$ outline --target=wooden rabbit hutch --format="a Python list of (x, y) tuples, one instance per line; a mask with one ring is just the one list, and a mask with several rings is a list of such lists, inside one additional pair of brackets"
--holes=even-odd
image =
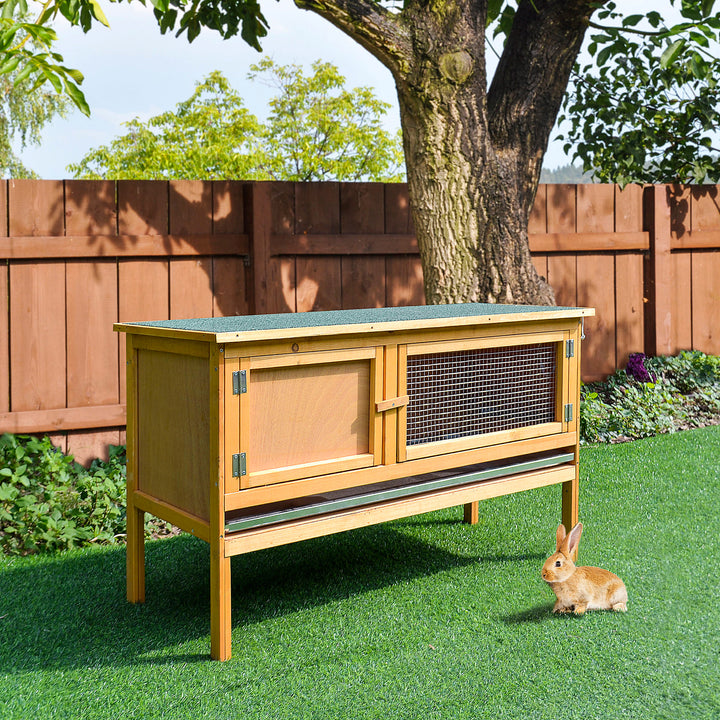
[(147, 511), (210, 543), (211, 657), (221, 660), (231, 657), (230, 557), (239, 554), (462, 504), (468, 523), (477, 520), (477, 500), (553, 484), (562, 484), (561, 520), (570, 528), (578, 517), (578, 427), (580, 346), (583, 317), (595, 314), (592, 309), (464, 304), (115, 324), (115, 329), (127, 333), (127, 594), (130, 602), (145, 601), (143, 521)]

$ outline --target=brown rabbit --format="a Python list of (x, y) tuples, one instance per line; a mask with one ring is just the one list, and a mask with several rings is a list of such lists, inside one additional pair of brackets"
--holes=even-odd
[(558, 597), (552, 612), (559, 613), (572, 612), (581, 616), (586, 610), (603, 610), (626, 611), (627, 591), (623, 581), (613, 573), (597, 567), (576, 567), (572, 559), (576, 551), (583, 528), (579, 522), (567, 535), (564, 525), (560, 524), (557, 529), (557, 550), (544, 564), (541, 575)]

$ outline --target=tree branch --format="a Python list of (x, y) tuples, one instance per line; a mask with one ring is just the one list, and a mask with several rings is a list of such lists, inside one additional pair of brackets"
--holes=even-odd
[(409, 36), (401, 20), (401, 15), (390, 12), (372, 0), (294, 0), (297, 7), (315, 12), (344, 32), (370, 52), (391, 71), (396, 79), (405, 76), (412, 56)]
[(541, 161), (576, 59), (582, 44), (589, 20), (598, 3), (591, 0), (521, 0), (501, 58), (488, 93), (489, 128), (494, 145), (498, 151), (511, 148), (521, 151), (521, 157), (531, 158), (539, 178)]

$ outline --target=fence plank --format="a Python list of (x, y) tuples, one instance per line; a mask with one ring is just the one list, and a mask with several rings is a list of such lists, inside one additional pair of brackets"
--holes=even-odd
[[(38, 264), (14, 263), (10, 265), (10, 352), (11, 410), (29, 410), (66, 407), (65, 377), (66, 365), (65, 332), (65, 265), (61, 262), (47, 262)], [(38, 182), (29, 180), (10, 180), (8, 184), (8, 231), (10, 235), (63, 235), (63, 184), (59, 181)]]
[(117, 184), (118, 212), (118, 234), (123, 235), (166, 235), (168, 231), (168, 184), (164, 182), (153, 181), (119, 180)]
[(389, 256), (385, 259), (386, 267), (385, 273), (386, 281), (386, 295), (387, 305), (391, 307), (425, 304), (422, 264), (419, 258), (415, 256)]
[(577, 188), (577, 203), (576, 230), (580, 233), (612, 233), (616, 230), (614, 224), (615, 218), (615, 189), (613, 185), (591, 184), (579, 184)]
[[(149, 260), (121, 260), (118, 264), (118, 321), (140, 321), (169, 319), (169, 269), (167, 261)], [(120, 380), (120, 401), (125, 403), (126, 376), (125, 372), (126, 362), (126, 347), (124, 334), (120, 340), (119, 354)]]
[[(171, 259), (169, 265), (170, 300), (169, 311), (171, 318), (209, 317), (213, 314), (212, 261), (209, 257), (195, 259)], [(194, 235), (213, 233), (213, 200), (211, 183), (194, 180), (176, 180), (169, 183), (169, 231), (171, 235), (184, 235), (192, 245)]]
[(386, 306), (385, 267), (385, 258), (378, 256), (352, 256), (342, 258), (343, 309), (381, 307)]
[(691, 228), (692, 232), (701, 231), (716, 230), (720, 229), (720, 186), (714, 185), (703, 185), (701, 186), (695, 186), (690, 189), (691, 215)]
[(117, 269), (115, 261), (83, 262), (67, 263), (67, 290), (66, 294), (67, 322), (67, 407), (114, 404), (119, 402), (119, 345), (117, 333), (113, 332), (112, 324), (118, 320), (117, 293)]
[[(213, 316), (244, 315), (250, 313), (248, 290), (248, 264), (240, 257), (214, 258), (212, 262), (213, 280)], [(225, 236), (238, 236), (238, 254), (243, 252), (239, 236), (246, 237), (244, 205), (244, 194), (246, 183), (234, 181), (216, 181), (212, 183), (213, 193), (213, 231), (216, 239)], [(244, 247), (244, 252), (249, 252), (249, 245)]]
[(51, 263), (34, 264), (18, 263), (10, 266), (10, 351), (11, 409), (15, 411), (57, 408), (66, 407), (65, 292), (65, 264)]
[(565, 184), (547, 185), (547, 233), (555, 233), (576, 232), (576, 186)]
[(547, 263), (548, 271), (547, 280), (552, 287), (555, 293), (556, 303), (561, 306), (576, 306), (578, 303), (577, 280), (577, 259), (575, 255), (560, 255), (556, 256), (549, 256)]
[[(9, 343), (9, 266), (7, 262), (0, 261), (0, 413), (9, 411), (10, 394), (9, 359), (10, 348)], [(7, 180), (0, 180), (0, 239), (8, 235)]]
[(115, 182), (103, 180), (67, 180), (65, 184), (65, 229), (66, 235), (105, 237), (117, 236), (117, 209), (115, 191)]
[(583, 351), (584, 375), (589, 378), (601, 379), (612, 373), (616, 367), (615, 311), (614, 273), (614, 260), (612, 256), (580, 255), (577, 259), (578, 293), (578, 305), (594, 307), (596, 311), (595, 317), (586, 319), (586, 338)]
[(10, 349), (9, 342), (9, 307), (8, 303), (9, 295), (9, 268), (7, 262), (0, 262), (0, 413), (9, 411), (10, 386), (9, 367), (10, 367), (9, 358)]
[[(340, 256), (296, 256), (294, 260), (296, 279), (296, 308), (298, 312), (317, 310), (329, 310), (342, 308), (341, 261)], [(295, 189), (295, 235), (303, 236), (311, 246), (315, 244), (315, 235), (337, 235), (340, 231), (340, 183), (298, 183)], [(340, 237), (338, 241), (342, 244), (344, 240)]]
[(529, 234), (544, 234), (548, 232), (547, 217), (547, 201), (548, 185), (540, 185), (537, 190), (535, 200), (529, 216), (528, 229)]
[(707, 252), (703, 253), (695, 252), (692, 256), (692, 286), (693, 330), (692, 339), (693, 347), (709, 354), (720, 355), (720, 333), (717, 328), (717, 319), (720, 312), (720, 253), (714, 252)]
[[(119, 340), (111, 325), (117, 320), (117, 264), (112, 260), (68, 262), (66, 266), (67, 368), (67, 407), (115, 404), (119, 402)], [(66, 217), (66, 234), (107, 238), (111, 243), (117, 236), (117, 212), (114, 181), (72, 180), (65, 183)]]
[[(630, 354), (644, 351), (644, 257), (639, 252), (630, 254), (616, 254), (615, 260), (616, 354), (617, 367), (625, 366)], [(643, 188), (638, 185), (629, 185), (622, 189), (615, 187), (615, 232), (631, 233), (643, 231)]]
[[(671, 274), (668, 283), (670, 295), (666, 302), (667, 312), (663, 318), (665, 324), (662, 330), (663, 336), (668, 338), (665, 349), (661, 354), (675, 355), (682, 350), (692, 349), (694, 345), (693, 332), (694, 322), (692, 302), (692, 253), (679, 253), (671, 255), (668, 264), (668, 269)], [(702, 298), (698, 299), (702, 305)]]
[[(341, 228), (343, 233), (354, 234), (381, 234), (385, 232), (384, 185), (377, 183), (343, 183), (340, 190)], [(343, 308), (382, 307), (386, 302), (385, 260), (379, 256), (351, 256), (342, 258), (342, 296)]]
[[(291, 257), (273, 257), (268, 249), (266, 293), (263, 302), (266, 308), (261, 312), (293, 312), (297, 310), (297, 302), (295, 294), (296, 286), (296, 274), (295, 259)], [(274, 182), (269, 184), (270, 200), (269, 208), (270, 216), (270, 226), (268, 230), (268, 243), (271, 234), (285, 235), (294, 233), (295, 221), (295, 184), (288, 182)]]

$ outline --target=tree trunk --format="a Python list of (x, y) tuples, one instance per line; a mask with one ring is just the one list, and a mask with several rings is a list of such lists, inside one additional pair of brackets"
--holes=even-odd
[(537, 274), (531, 259), (528, 241), (528, 220), (536, 188), (518, 175), (516, 160), (499, 156), (490, 142), (488, 134), (479, 126), (476, 109), (481, 104), (467, 88), (461, 101), (455, 92), (454, 102), (439, 108), (436, 84), (420, 95), (417, 90), (399, 93), (402, 127), (407, 157), (414, 158), (407, 165), (409, 191), (423, 268), (426, 303), (433, 304), (463, 302), (513, 303), (547, 305), (555, 304), (552, 288)]
[(296, 4), (319, 13), (364, 46), (392, 71), (398, 92), (411, 203), (423, 268), (427, 303), (478, 302), (554, 305), (554, 292), (535, 270), (530, 254), (527, 227), (547, 143), (591, 15), (603, 0), (520, 0), (492, 84), (488, 90), (485, 59), (486, 0), (404, 0), (401, 12), (390, 11), (374, 0), (295, 0)]

